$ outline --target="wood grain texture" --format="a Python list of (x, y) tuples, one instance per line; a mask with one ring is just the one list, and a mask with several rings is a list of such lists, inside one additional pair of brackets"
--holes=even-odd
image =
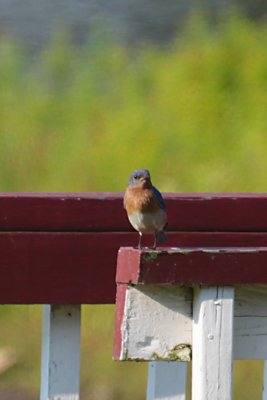
[[(122, 246), (132, 246), (137, 244), (139, 234), (132, 232), (0, 232), (0, 302), (14, 304), (27, 303), (32, 304), (37, 303), (42, 304), (49, 303), (62, 304), (66, 303), (77, 304), (81, 303), (94, 304), (110, 304), (115, 302), (115, 295), (116, 287), (115, 280), (118, 249)], [(168, 245), (195, 246), (218, 245), (222, 243), (226, 245), (232, 243), (239, 245), (245, 243), (252, 245), (259, 243), (267, 246), (267, 234), (263, 233), (258, 234), (230, 233), (182, 233), (169, 233)], [(143, 244), (149, 245), (153, 244), (153, 236), (146, 236)], [(126, 273), (128, 267), (121, 265), (122, 270)], [(202, 269), (197, 271), (202, 277)], [(133, 249), (133, 254), (138, 255)]]
[(124, 210), (123, 212), (122, 195), (114, 193), (77, 193), (73, 194), (63, 193), (47, 193), (49, 194), (37, 193), (0, 194), (0, 230), (41, 231), (95, 231), (124, 230), (129, 230), (129, 225)]
[(115, 276), (117, 249), (120, 243), (127, 243), (127, 237), (110, 234), (90, 233), (22, 232), (1, 233), (0, 234), (0, 303), (35, 303), (48, 304), (113, 303), (115, 298)]
[(232, 388), (233, 334), (234, 291), (234, 288), (228, 287), (203, 287), (194, 289), (193, 312), (193, 343), (192, 348), (193, 352), (192, 363), (192, 400), (232, 400)]
[[(137, 246), (138, 234), (132, 230), (123, 207), (123, 193), (1, 193), (0, 198), (0, 303), (53, 303), (57, 304), (68, 303), (76, 304), (81, 303), (115, 303), (115, 279), (118, 248), (125, 246)], [(227, 246), (267, 246), (267, 225), (262, 215), (266, 215), (267, 205), (267, 195), (259, 194), (165, 194), (169, 218), (168, 247)], [(144, 235), (143, 242), (144, 246), (152, 246), (154, 239), (152, 235)]]
[[(0, 230), (61, 231), (67, 230), (76, 231), (127, 231), (131, 230), (123, 205), (123, 193), (1, 193), (0, 198)], [(169, 226), (169, 231), (244, 231), (267, 232), (267, 223), (263, 216), (267, 214), (267, 194), (236, 194), (232, 193), (226, 194), (185, 194), (165, 193), (163, 195), (167, 205)]]
[(42, 345), (41, 387), (41, 400), (57, 399), (64, 400), (79, 400), (80, 372), (81, 311), (81, 305), (44, 305)]
[(214, 285), (263, 284), (267, 284), (267, 276), (266, 272), (267, 258), (267, 247), (218, 247), (188, 248), (163, 248), (159, 250), (124, 248), (120, 249), (118, 256), (118, 264), (116, 278), (117, 283), (145, 284)]

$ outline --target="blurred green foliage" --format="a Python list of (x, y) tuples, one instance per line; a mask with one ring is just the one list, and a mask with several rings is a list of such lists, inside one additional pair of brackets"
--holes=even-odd
[(171, 191), (265, 191), (266, 152), (267, 148), (266, 134), (267, 128), (267, 48), (264, 44), (267, 37), (266, 25), (256, 25), (243, 19), (233, 18), (219, 24), (216, 29), (210, 30), (201, 18), (193, 17), (181, 38), (167, 48), (144, 47), (138, 50), (130, 51), (115, 44), (90, 43), (87, 47), (74, 48), (64, 35), (59, 36), (39, 57), (29, 59), (23, 52), (4, 39), (0, 46), (0, 181), (2, 190), (33, 191), (123, 191), (131, 169), (142, 166), (151, 169), (153, 177), (162, 190)]
[[(138, 50), (130, 50), (113, 43), (91, 43), (75, 49), (65, 35), (60, 35), (38, 57), (30, 56), (5, 37), (0, 43), (0, 185), (2, 191), (123, 191), (131, 171), (138, 167), (150, 168), (156, 185), (163, 191), (265, 191), (267, 163), (267, 30), (265, 25), (232, 16), (211, 29), (200, 16), (193, 16), (183, 34), (170, 47), (160, 48), (144, 46)], [(83, 400), (145, 399), (146, 365), (111, 362), (114, 307), (85, 306), (83, 321), (82, 380)], [(15, 385), (37, 392), (39, 383), (40, 341), (40, 307), (7, 307), (0, 309), (0, 346), (13, 346), (17, 356), (17, 365), (0, 377), (0, 387)], [(235, 400), (257, 400), (261, 399), (262, 366), (260, 362), (236, 363), (235, 380)]]

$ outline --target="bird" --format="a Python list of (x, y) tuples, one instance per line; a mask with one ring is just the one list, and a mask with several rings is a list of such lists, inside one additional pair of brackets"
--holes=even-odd
[(167, 240), (167, 236), (164, 231), (167, 226), (167, 214), (165, 202), (159, 190), (152, 185), (150, 171), (147, 169), (140, 168), (133, 171), (130, 177), (129, 182), (124, 195), (124, 207), (126, 210), (129, 221), (133, 227), (139, 234), (138, 249), (142, 249), (142, 235), (145, 233), (154, 233), (154, 239), (153, 250), (157, 247), (158, 243), (163, 243)]

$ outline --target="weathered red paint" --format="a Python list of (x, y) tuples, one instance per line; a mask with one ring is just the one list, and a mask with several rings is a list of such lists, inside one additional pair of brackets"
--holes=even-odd
[[(166, 284), (170, 285), (174, 284), (185, 285), (226, 285), (249, 284), (267, 284), (267, 247), (262, 247), (244, 248), (239, 247), (225, 248), (188, 248), (172, 249), (168, 248), (159, 250), (141, 250), (130, 248), (121, 248), (118, 257), (118, 266), (116, 278), (118, 283), (131, 284)], [(122, 268), (125, 264), (128, 268)]]
[[(138, 250), (129, 251), (125, 251), (125, 248), (121, 248), (118, 253), (117, 263), (116, 282), (119, 283), (139, 283), (139, 278), (140, 268), (136, 268), (141, 265), (141, 260), (142, 252)], [(127, 276), (127, 281), (121, 278)]]
[[(131, 230), (123, 206), (123, 193), (47, 193), (2, 193), (0, 197), (0, 230), (55, 231), (126, 231)], [(267, 224), (263, 216), (267, 214), (267, 194), (236, 194), (232, 193), (226, 194), (183, 194), (165, 193), (164, 197), (168, 208), (169, 231), (178, 231), (267, 231)]]
[(39, 193), (9, 193), (0, 195), (0, 230), (46, 231), (98, 231), (129, 230), (127, 218), (123, 209), (122, 195), (117, 193), (60, 193), (50, 193), (45, 194)]
[[(110, 304), (115, 302), (115, 282), (117, 253), (120, 246), (129, 246), (136, 245), (138, 240), (137, 233), (133, 232), (124, 233), (120, 232), (0, 232), (0, 303), (20, 304), (49, 303), (61, 304), (68, 303)], [(258, 245), (267, 246), (267, 233), (188, 233), (169, 233), (168, 245), (173, 246), (231, 246), (253, 246)], [(149, 236), (145, 238), (144, 244), (148, 245), (153, 243), (153, 237)], [(128, 263), (120, 267), (126, 271), (132, 265)], [(134, 252), (133, 255), (138, 261), (139, 253)]]
[[(1, 193), (0, 201), (0, 303), (53, 303), (57, 304), (72, 303), (115, 303), (115, 282), (117, 252), (121, 246), (137, 246), (138, 234), (132, 230), (123, 208), (122, 193), (77, 193), (73, 194), (57, 193)], [(267, 224), (264, 217), (267, 213), (267, 195), (257, 194), (165, 194), (169, 217), (168, 246), (267, 246)], [(148, 235), (142, 243), (146, 246), (152, 245), (153, 237)]]
[(121, 243), (128, 244), (130, 239), (119, 234), (103, 233), (69, 232), (1, 232), (0, 237), (0, 303), (47, 303), (60, 304), (69, 303), (73, 304), (86, 303), (114, 303), (115, 295), (115, 276), (117, 249)]
[(118, 284), (117, 286), (116, 297), (116, 306), (115, 325), (114, 340), (113, 353), (113, 357), (118, 360), (120, 358), (122, 342), (122, 330), (121, 332), (123, 322), (125, 303), (126, 294), (127, 290), (127, 285), (122, 285)]

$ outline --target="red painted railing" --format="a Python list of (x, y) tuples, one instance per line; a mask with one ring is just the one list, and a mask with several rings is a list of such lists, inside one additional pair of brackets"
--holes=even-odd
[[(123, 207), (122, 194), (118, 193), (33, 194), (29, 193), (0, 193), (0, 304), (47, 304), (44, 308), (42, 360), (41, 400), (45, 400), (59, 396), (65, 400), (79, 400), (79, 368), (81, 304), (110, 304), (115, 302), (116, 285), (115, 280), (117, 255), (119, 247), (136, 246), (138, 239), (138, 234), (132, 230)], [(164, 194), (168, 209), (168, 247), (245, 247), (264, 247), (263, 262), (257, 266), (261, 274), (265, 267), (265, 255), (267, 244), (267, 194)], [(175, 263), (166, 265), (167, 270), (179, 280), (189, 272), (187, 266), (182, 262), (177, 270)], [(204, 268), (199, 273), (209, 279), (209, 266), (206, 258), (203, 262)], [(244, 255), (243, 267), (253, 262), (254, 252)], [(204, 256), (196, 251), (195, 267), (199, 269), (199, 262)], [(152, 244), (154, 238), (146, 237), (143, 245)], [(243, 271), (237, 270), (237, 278), (247, 278)], [(154, 379), (160, 369), (160, 364), (156, 370), (152, 364)], [(178, 371), (172, 366), (166, 376)], [(147, 398), (153, 398), (154, 388)], [(190, 259), (194, 263), (194, 253)], [(222, 265), (219, 258), (218, 268)], [(192, 282), (188, 276), (188, 283)]]
[[(29, 193), (6, 193), (0, 195), (0, 268), (1, 272), (0, 289), (0, 303), (24, 304), (43, 303), (64, 304), (99, 303), (104, 304), (115, 303), (115, 277), (117, 250), (123, 246), (135, 246), (138, 240), (138, 234), (132, 231), (123, 208), (122, 194), (118, 193), (33, 194)], [(169, 219), (168, 246), (267, 246), (267, 195), (263, 194), (165, 194)], [(153, 238), (147, 237), (145, 245), (152, 243)]]

